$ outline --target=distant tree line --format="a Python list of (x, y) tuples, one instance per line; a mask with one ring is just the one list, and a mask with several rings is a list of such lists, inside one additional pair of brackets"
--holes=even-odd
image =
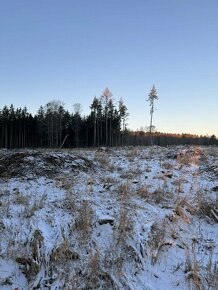
[[(62, 147), (66, 148), (75, 147), (122, 146), (137, 145), (150, 145), (150, 132), (136, 131), (135, 132), (127, 130), (127, 120), (128, 114), (127, 107), (121, 98), (116, 106), (111, 93), (107, 87), (99, 98), (95, 97), (90, 106), (90, 114), (87, 116), (81, 116), (81, 108), (80, 104), (74, 104), (74, 111), (70, 112), (64, 108), (64, 104), (58, 100), (51, 101), (44, 106), (40, 107), (36, 115), (30, 114), (26, 107), (22, 108), (15, 108), (12, 104), (10, 107), (4, 106), (0, 111), (0, 148), (58, 148)], [(218, 141), (214, 135), (210, 137), (182, 134), (168, 134), (153, 132), (152, 135), (154, 145), (164, 146), (182, 144), (213, 145), (218, 145)]]
[[(201, 135), (201, 136), (190, 134), (177, 134), (169, 133), (153, 132), (152, 134), (153, 144), (159, 146), (180, 145), (218, 145), (218, 140), (215, 135), (209, 136), (205, 136)], [(147, 146), (151, 145), (150, 138), (150, 132), (138, 131), (128, 131), (127, 136), (127, 144), (131, 145), (136, 146), (140, 145)]]

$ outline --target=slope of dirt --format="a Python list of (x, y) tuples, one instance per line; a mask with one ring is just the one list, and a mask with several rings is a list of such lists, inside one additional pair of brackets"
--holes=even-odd
[(92, 167), (92, 162), (84, 157), (73, 154), (65, 154), (58, 152), (51, 153), (51, 152), (28, 151), (12, 152), (8, 151), (4, 151), (4, 154), (0, 154), (0, 177), (15, 177), (31, 175), (37, 177), (41, 176), (52, 177), (64, 170), (71, 172), (81, 170), (86, 171)]

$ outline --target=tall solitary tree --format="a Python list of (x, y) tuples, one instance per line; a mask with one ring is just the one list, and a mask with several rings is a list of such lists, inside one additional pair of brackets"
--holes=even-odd
[(112, 97), (112, 94), (108, 88), (107, 88), (103, 91), (102, 98), (104, 99), (105, 103), (105, 145), (108, 146), (108, 112), (109, 108), (108, 105), (109, 101)]
[(154, 145), (153, 142), (152, 130), (153, 126), (152, 124), (153, 120), (154, 106), (154, 102), (155, 98), (157, 100), (158, 98), (156, 89), (154, 85), (153, 86), (149, 94), (149, 97), (147, 101), (149, 101), (150, 109), (150, 133), (151, 143), (152, 147)]

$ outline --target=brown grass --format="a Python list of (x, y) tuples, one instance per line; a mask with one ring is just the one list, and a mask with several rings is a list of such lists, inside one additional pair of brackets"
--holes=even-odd
[(29, 197), (24, 195), (19, 192), (16, 192), (16, 198), (14, 199), (14, 203), (25, 206), (28, 206), (30, 201), (30, 198)]
[(129, 236), (132, 234), (133, 230), (133, 222), (129, 214), (129, 211), (125, 205), (122, 205), (120, 209), (119, 215), (117, 219), (118, 219), (117, 234), (117, 243), (120, 244), (124, 244)]
[(126, 155), (129, 161), (129, 162), (133, 162), (136, 156), (137, 157), (139, 154), (139, 150), (136, 148), (132, 148), (131, 150), (127, 151), (127, 154)]
[(64, 239), (62, 243), (55, 249), (54, 248), (51, 254), (51, 261), (55, 263), (56, 264), (63, 264), (70, 260), (76, 260), (80, 259), (80, 258), (79, 254), (71, 250), (70, 247), (69, 241), (66, 239)]
[(100, 269), (100, 255), (98, 249), (93, 250), (92, 248), (91, 251), (89, 258), (89, 276), (91, 289), (95, 289), (96, 285), (98, 284)]
[(163, 162), (162, 165), (162, 167), (168, 170), (172, 170), (174, 167), (174, 165), (172, 163), (168, 162)]
[(211, 252), (209, 260), (206, 267), (206, 271), (205, 276), (207, 283), (210, 288), (208, 289), (218, 289), (218, 270), (216, 258), (214, 262), (213, 259), (213, 252)]
[(71, 179), (65, 177), (61, 177), (57, 179), (56, 182), (56, 186), (60, 188), (62, 188), (68, 191), (72, 189), (74, 182), (75, 182), (73, 177), (69, 178)]
[(76, 202), (75, 193), (71, 191), (67, 191), (65, 198), (62, 202), (61, 204), (62, 208), (63, 208), (71, 212), (75, 211), (76, 209)]
[(99, 163), (100, 167), (102, 167), (104, 169), (108, 169), (108, 154), (104, 152), (96, 152), (95, 155), (93, 162), (94, 161), (98, 163)]
[(75, 228), (81, 233), (81, 237), (87, 240), (88, 237), (90, 237), (92, 229), (93, 211), (90, 204), (88, 200), (83, 200), (81, 203), (79, 210), (79, 214), (75, 222)]
[(151, 194), (146, 186), (144, 186), (146, 185), (142, 186), (138, 189), (137, 194), (138, 195), (142, 198), (146, 200), (150, 198), (151, 196)]
[(47, 198), (46, 194), (45, 194), (39, 199), (41, 200), (35, 200), (33, 204), (27, 207), (26, 208), (25, 213), (24, 211), (24, 215), (27, 219), (28, 218), (32, 217), (35, 213), (37, 211), (41, 209), (45, 206), (45, 201)]
[(189, 215), (187, 211), (188, 208), (190, 212), (192, 209), (192, 208), (188, 202), (187, 197), (182, 197), (180, 198), (179, 198), (174, 209), (174, 214), (175, 212), (176, 216), (183, 220), (186, 223), (190, 223), (190, 219)]
[(218, 222), (218, 196), (215, 200), (213, 199), (207, 198), (202, 195), (203, 196), (198, 195), (198, 199), (197, 200), (195, 209), (195, 213), (201, 217), (208, 218), (213, 222)]
[(191, 280), (195, 290), (203, 290), (204, 288), (202, 284), (202, 279), (200, 275), (199, 266), (199, 264), (196, 258), (196, 240), (193, 240), (192, 247), (192, 259), (191, 259), (187, 248), (186, 261), (186, 269), (185, 267), (186, 278), (187, 280)]

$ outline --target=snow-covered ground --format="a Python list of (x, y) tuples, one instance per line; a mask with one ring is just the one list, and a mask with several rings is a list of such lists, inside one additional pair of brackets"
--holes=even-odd
[(193, 289), (218, 289), (218, 148), (176, 147), (163, 148), (159, 147), (130, 147), (126, 148), (90, 150), (36, 151), (26, 150), (20, 151), (0, 150), (0, 289), (106, 289), (150, 290)]

